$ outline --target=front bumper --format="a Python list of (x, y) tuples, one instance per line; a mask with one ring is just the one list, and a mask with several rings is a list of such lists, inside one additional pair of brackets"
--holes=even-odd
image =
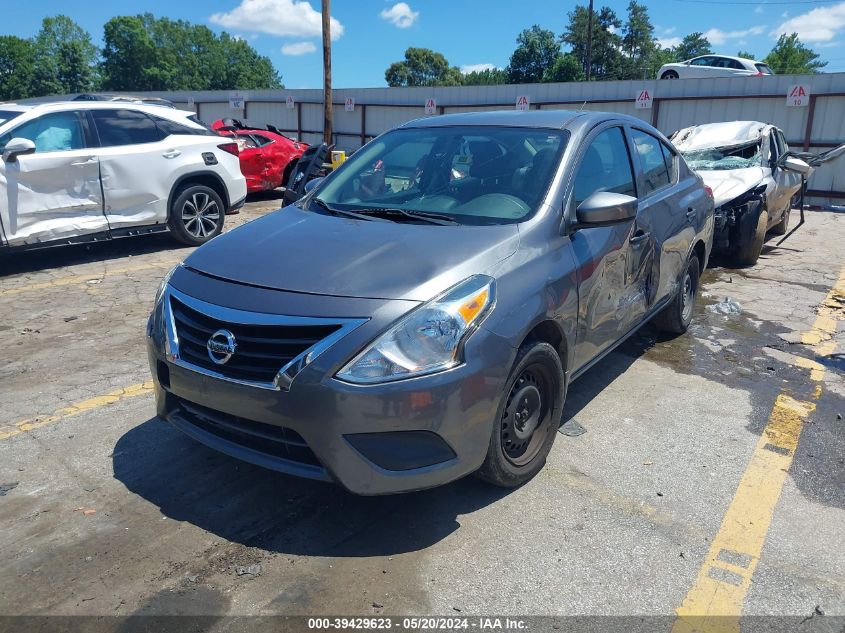
[(374, 319), (340, 339), (297, 375), (288, 391), (262, 389), (215, 378), (169, 361), (156, 336), (148, 336), (148, 353), (155, 389), (157, 414), (193, 438), (221, 452), (255, 464), (292, 475), (337, 482), (355, 494), (372, 495), (409, 491), (441, 485), (477, 470), (485, 458), (504, 385), (516, 351), (503, 339), (481, 327), (469, 338), (465, 350), (466, 363), (443, 373), (379, 385), (350, 385), (334, 378), (336, 371), (387, 325)]

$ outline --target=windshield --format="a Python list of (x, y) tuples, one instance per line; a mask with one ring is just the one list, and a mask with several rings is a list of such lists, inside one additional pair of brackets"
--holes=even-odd
[(486, 127), (448, 127), (394, 130), (374, 140), (358, 151), (315, 192), (321, 204), (309, 204), (308, 209), (324, 213), (327, 206), (344, 211), (371, 211), (389, 209), (432, 214), (463, 224), (503, 224), (523, 221), (534, 213), (545, 195), (562, 153), (568, 133), (557, 130), (529, 128)]
[(691, 169), (696, 170), (728, 170), (761, 166), (760, 149), (760, 141), (755, 141), (745, 145), (726, 148), (711, 148), (681, 152)]
[(19, 111), (0, 110), (0, 125), (2, 125), (14, 118), (23, 114)]

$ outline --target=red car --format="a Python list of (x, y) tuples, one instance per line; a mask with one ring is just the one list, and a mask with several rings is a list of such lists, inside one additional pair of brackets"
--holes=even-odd
[(295, 141), (281, 134), (279, 130), (271, 125), (262, 126), (251, 122), (234, 119), (223, 119), (214, 122), (211, 127), (220, 134), (234, 138), (239, 145), (241, 170), (246, 179), (248, 193), (271, 190), (286, 184), (289, 176), (301, 155), (308, 148), (307, 144)]

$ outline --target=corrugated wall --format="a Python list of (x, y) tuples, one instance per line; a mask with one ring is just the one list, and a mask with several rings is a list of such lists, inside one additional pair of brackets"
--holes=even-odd
[[(794, 75), (754, 78), (743, 77), (676, 81), (633, 81), (421, 88), (334, 89), (334, 140), (339, 149), (353, 150), (372, 137), (409, 120), (425, 116), (424, 104), (429, 97), (436, 100), (438, 114), (457, 112), (514, 108), (518, 96), (529, 96), (531, 108), (604, 110), (632, 115), (654, 124), (665, 133), (694, 124), (736, 120), (757, 120), (769, 122), (783, 129), (791, 146), (819, 152), (845, 142), (845, 72), (806, 76)], [(189, 96), (193, 98), (195, 111), (207, 123), (226, 117), (244, 118), (273, 124), (292, 136), (310, 143), (321, 141), (323, 118), (321, 89), (239, 91), (245, 100), (245, 111), (229, 109), (229, 91), (147, 93), (170, 99), (186, 110)], [(813, 202), (824, 204), (842, 204), (845, 199), (845, 159), (815, 171), (808, 188), (825, 194), (812, 197)], [(791, 85), (804, 85), (812, 95), (810, 105), (803, 107), (788, 107), (786, 96)], [(635, 109), (635, 97), (645, 88), (653, 98), (653, 109)], [(348, 96), (355, 100), (355, 110), (347, 113), (344, 103)], [(294, 108), (287, 108), (287, 96), (294, 97)]]

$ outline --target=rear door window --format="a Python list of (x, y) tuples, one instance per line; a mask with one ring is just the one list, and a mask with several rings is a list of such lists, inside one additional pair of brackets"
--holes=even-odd
[(584, 155), (575, 177), (573, 192), (573, 200), (576, 207), (591, 195), (597, 192), (614, 192), (632, 196), (636, 196), (633, 172), (629, 153), (622, 129), (618, 127), (613, 127), (599, 133), (591, 142)]
[(669, 184), (672, 180), (673, 168), (673, 157), (670, 151), (668, 158), (664, 151), (663, 143), (652, 135), (637, 129), (632, 129), (633, 140), (639, 157), (645, 183), (646, 194), (659, 189)]
[(152, 118), (141, 112), (125, 109), (96, 109), (91, 111), (96, 125), (102, 147), (121, 146), (156, 142), (164, 139), (168, 135), (158, 127)]
[(68, 151), (86, 148), (85, 137), (81, 119), (79, 113), (75, 111), (63, 111), (46, 114), (22, 124), (0, 137), (0, 147), (4, 147), (12, 138), (24, 138), (32, 141), (35, 145), (37, 153)]

